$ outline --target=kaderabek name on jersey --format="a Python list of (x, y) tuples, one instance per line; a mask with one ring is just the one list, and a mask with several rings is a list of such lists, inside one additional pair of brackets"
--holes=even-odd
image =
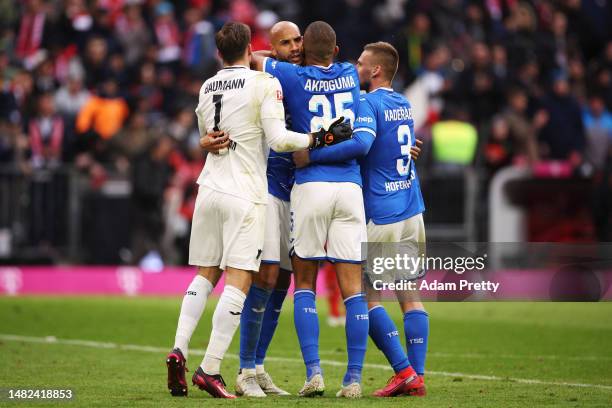
[(386, 121), (413, 120), (412, 112), (412, 108), (401, 107), (400, 108), (389, 110), (384, 110), (385, 120)]

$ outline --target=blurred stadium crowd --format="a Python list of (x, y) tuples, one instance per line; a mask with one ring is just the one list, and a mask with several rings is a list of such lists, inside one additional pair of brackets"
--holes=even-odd
[[(405, 89), (418, 113), (418, 134), (427, 142), (420, 164), (423, 178), (429, 170), (458, 175), (468, 168), (478, 172), (479, 202), (486, 200), (487, 185), (496, 172), (509, 165), (530, 167), (544, 177), (552, 175), (588, 180), (588, 216), (591, 228), (578, 234), (580, 240), (610, 240), (608, 224), (611, 168), (612, 112), (612, 3), (605, 0), (446, 0), (182, 0), (170, 2), (149, 0), (27, 0), (0, 2), (0, 176), (1, 205), (10, 207), (22, 198), (1, 185), (16, 174), (30, 183), (20, 191), (28, 197), (26, 216), (30, 226), (19, 232), (8, 209), (0, 222), (11, 234), (12, 246), (26, 242), (51, 253), (65, 242), (71, 184), (55, 174), (77, 174), (93, 196), (111, 180), (129, 180), (128, 235), (132, 237), (119, 261), (135, 262), (153, 250), (169, 262), (184, 263), (195, 191), (194, 182), (205, 160), (199, 149), (194, 111), (201, 83), (218, 69), (213, 34), (228, 20), (242, 21), (253, 27), (253, 49), (268, 48), (267, 29), (279, 19), (293, 20), (303, 28), (311, 21), (323, 19), (336, 29), (341, 59), (356, 60), (365, 43), (386, 39), (400, 51), (401, 65), (394, 85), (397, 90)], [(94, 204), (82, 209), (82, 216), (103, 216)], [(543, 235), (549, 240), (575, 239), (573, 234)], [(83, 228), (90, 235), (103, 234), (100, 230), (84, 221)], [(477, 238), (487, 240), (486, 233), (478, 233)]]

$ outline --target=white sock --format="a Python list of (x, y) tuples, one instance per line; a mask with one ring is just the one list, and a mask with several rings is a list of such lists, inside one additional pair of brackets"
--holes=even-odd
[(215, 310), (212, 320), (212, 330), (205, 356), (201, 365), (204, 372), (210, 375), (215, 375), (220, 373), (220, 366), (224, 356), (240, 323), (240, 319), (246, 296), (242, 291), (232, 286), (226, 285)]
[(187, 360), (189, 342), (194, 331), (200, 319), (206, 304), (207, 298), (213, 289), (213, 284), (201, 275), (196, 275), (187, 289), (182, 304), (176, 332), (174, 348), (179, 348), (182, 352)]
[(244, 376), (255, 376), (256, 374), (256, 369), (247, 368), (243, 368), (241, 369)]
[(256, 365), (256, 374), (264, 374), (265, 372), (264, 365), (262, 364), (260, 365)]

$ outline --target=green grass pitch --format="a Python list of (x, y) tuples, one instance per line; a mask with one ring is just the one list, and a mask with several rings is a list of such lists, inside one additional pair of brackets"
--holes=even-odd
[[(433, 303), (427, 305), (431, 320), (431, 327), (426, 381), (429, 395), (424, 398), (378, 399), (366, 397), (356, 401), (337, 400), (334, 395), (340, 384), (346, 359), (343, 328), (329, 328), (325, 323), (325, 303), (318, 304), (321, 326), (320, 346), (327, 389), (324, 398), (302, 399), (295, 397), (270, 397), (263, 399), (215, 400), (191, 386), (189, 398), (172, 398), (166, 388), (165, 355), (172, 345), (180, 298), (86, 298), (82, 297), (0, 298), (0, 353), (3, 363), (0, 372), (0, 388), (15, 387), (73, 388), (76, 395), (72, 402), (30, 403), (34, 406), (136, 406), (167, 407), (238, 406), (250, 407), (279, 406), (312, 407), (338, 405), (346, 406), (483, 407), (612, 407), (612, 303)], [(278, 385), (295, 394), (303, 383), (305, 373), (292, 320), (292, 302), (288, 299), (275, 337), (269, 351), (266, 366)], [(382, 355), (370, 341), (364, 372), (364, 393), (368, 395), (384, 384), (391, 373)], [(193, 370), (200, 363), (209, 333), (214, 301), (210, 301), (191, 345), (193, 350), (188, 366)], [(238, 365), (238, 334), (222, 367), (222, 372), (232, 392)], [(401, 329), (401, 317), (396, 304), (388, 304), (387, 308)], [(0, 401), (0, 406), (24, 406), (28, 404)]]

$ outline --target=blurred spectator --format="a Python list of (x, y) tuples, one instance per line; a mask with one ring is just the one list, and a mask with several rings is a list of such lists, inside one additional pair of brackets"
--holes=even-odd
[(19, 169), (25, 173), (29, 173), (30, 167), (26, 160), (29, 144), (27, 136), (22, 133), (19, 126), (4, 120), (0, 120), (0, 166), (4, 168), (11, 167)]
[(426, 104), (421, 109), (427, 107), (426, 118), (426, 123), (431, 124), (439, 120), (442, 111), (444, 107), (444, 100), (443, 95), (448, 89), (450, 84), (447, 77), (447, 67), (450, 60), (450, 53), (448, 48), (444, 45), (439, 44), (434, 46), (425, 54), (423, 68), (420, 72), (417, 79), (412, 87), (421, 85), (427, 97)]
[(128, 66), (133, 66), (143, 58), (146, 50), (151, 43), (152, 37), (150, 32), (143, 17), (142, 10), (142, 0), (127, 0), (125, 3), (124, 13), (118, 17), (115, 27), (115, 34), (118, 41), (125, 53), (125, 61)]
[(108, 51), (108, 45), (105, 39), (99, 36), (92, 36), (87, 42), (83, 63), (86, 75), (86, 80), (85, 82), (88, 89), (93, 90), (108, 77), (108, 67), (107, 63)]
[(586, 103), (587, 94), (586, 74), (584, 65), (580, 57), (571, 57), (568, 62), (568, 78), (570, 86), (570, 93), (576, 98), (578, 102), (582, 105)]
[(536, 133), (539, 129), (539, 122), (530, 120), (527, 113), (528, 107), (528, 97), (525, 91), (519, 88), (514, 88), (508, 92), (507, 107), (503, 113), (503, 117), (508, 127), (508, 132), (513, 145), (513, 154), (518, 161), (525, 162), (529, 164), (533, 164), (538, 160), (537, 143)]
[(24, 2), (25, 4), (24, 11), (20, 19), (19, 28), (17, 32), (15, 47), (15, 56), (23, 61), (24, 67), (29, 70), (38, 64), (43, 59), (46, 54), (45, 47), (50, 37), (50, 25), (47, 18), (46, 9), (47, 5), (44, 0), (28, 0)]
[(207, 70), (216, 65), (216, 60), (215, 29), (213, 24), (203, 19), (208, 8), (197, 8), (193, 7), (186, 10), (184, 14), (184, 18), (187, 28), (184, 38), (184, 46), (182, 56), (184, 65), (193, 72), (204, 74)]
[(147, 147), (157, 137), (155, 131), (147, 126), (147, 123), (145, 114), (141, 112), (134, 112), (129, 119), (126, 126), (112, 141), (113, 147), (117, 152), (118, 154), (131, 160), (142, 154)]
[(94, 135), (102, 139), (110, 139), (119, 132), (129, 112), (127, 104), (119, 95), (119, 90), (117, 82), (111, 78), (103, 82), (97, 95), (91, 96), (82, 108), (79, 113), (76, 120), (76, 128), (77, 132), (82, 133), (93, 132)]
[(403, 80), (406, 85), (410, 83), (414, 80), (416, 71), (422, 66), (422, 47), (431, 40), (431, 22), (426, 13), (421, 12), (417, 12), (399, 31), (395, 37), (393, 42), (399, 53), (399, 65), (398, 74)]
[(159, 257), (161, 250), (161, 240), (164, 230), (162, 211), (164, 194), (169, 183), (171, 175), (171, 170), (168, 159), (174, 145), (172, 139), (168, 137), (162, 137), (151, 143), (147, 150), (135, 158), (132, 169), (132, 194), (133, 244), (135, 261), (139, 261), (148, 254), (152, 257)]
[(188, 260), (188, 253), (191, 224), (197, 193), (197, 181), (205, 162), (204, 156), (199, 144), (199, 134), (192, 134), (186, 141), (186, 154), (185, 159), (179, 162), (172, 183), (172, 188), (167, 192), (165, 201), (167, 225), (164, 241), (169, 251), (177, 252), (178, 264), (186, 264)]
[(575, 167), (580, 163), (585, 143), (585, 139), (581, 109), (575, 98), (571, 95), (568, 80), (564, 72), (558, 70), (554, 75), (552, 87), (552, 91), (545, 97), (542, 103), (542, 107), (548, 118), (547, 122), (540, 131), (539, 140), (543, 144), (542, 153), (545, 157), (555, 160), (570, 160)]
[(174, 138), (178, 142), (182, 144), (187, 142), (188, 137), (194, 133), (198, 136), (193, 109), (189, 108), (184, 108), (179, 110), (168, 127), (168, 134)]
[(501, 44), (496, 44), (492, 46), (492, 65), (494, 74), (497, 79), (501, 81), (505, 81), (508, 77), (509, 73), (508, 60), (506, 48)]
[(108, 75), (114, 79), (118, 84), (121, 89), (125, 89), (129, 84), (129, 79), (126, 65), (124, 57), (122, 53), (118, 52), (114, 52), (109, 56), (108, 67), (109, 70)]
[(179, 28), (174, 16), (174, 6), (169, 2), (164, 1), (159, 3), (155, 7), (155, 15), (154, 28), (155, 38), (158, 45), (157, 57), (157, 61), (162, 64), (166, 64), (174, 68), (179, 60), (181, 55), (181, 50), (180, 45), (182, 40)]
[(65, 3), (64, 13), (60, 18), (58, 22), (58, 26), (62, 39), (62, 43), (66, 44), (71, 43), (75, 44), (81, 51), (85, 49), (86, 41), (92, 30), (94, 21), (90, 11), (88, 8), (85, 0), (66, 0)]
[(489, 48), (485, 43), (477, 42), (472, 45), (471, 54), (471, 65), (461, 74), (457, 80), (455, 88), (455, 96), (458, 101), (470, 107), (470, 116), (474, 122), (479, 126), (483, 125), (485, 120), (493, 116), (500, 109), (502, 88), (493, 70), (491, 62), (491, 57)]
[(498, 115), (493, 118), (490, 131), (490, 134), (484, 148), (484, 157), (487, 168), (491, 174), (503, 167), (510, 165), (512, 162), (512, 158), (515, 152), (510, 135), (509, 124), (503, 116)]
[(64, 122), (61, 116), (56, 115), (53, 95), (49, 93), (43, 93), (38, 98), (38, 112), (37, 116), (31, 119), (28, 125), (28, 131), (32, 155), (31, 160), (34, 168), (47, 167), (56, 167), (62, 162), (62, 149), (64, 134)]
[(144, 112), (152, 111), (153, 110), (157, 111), (161, 110), (163, 101), (163, 96), (158, 83), (157, 82), (157, 71), (154, 63), (150, 62), (145, 62), (139, 67), (138, 74), (138, 79), (130, 91), (131, 97), (136, 100), (137, 109)]
[(480, 4), (475, 1), (469, 1), (465, 9), (465, 30), (471, 41), (488, 41), (488, 23), (486, 20), (486, 16)]
[(53, 92), (58, 88), (58, 83), (55, 77), (53, 60), (47, 59), (40, 63), (34, 72), (34, 85), (36, 93), (44, 93)]
[(606, 108), (602, 96), (594, 92), (589, 98), (588, 104), (583, 111), (583, 120), (585, 128), (586, 138), (585, 161), (594, 167), (595, 171), (601, 171), (606, 163), (606, 161), (610, 155), (610, 150), (612, 147), (612, 115)]
[(73, 122), (78, 113), (91, 97), (90, 92), (83, 88), (83, 77), (82, 68), (78, 68), (75, 68), (69, 75), (66, 82), (55, 94), (55, 102), (58, 113), (71, 118)]
[(32, 109), (31, 103), (32, 96), (34, 89), (34, 82), (31, 74), (24, 70), (22, 70), (15, 73), (12, 80), (11, 91), (18, 108), (24, 117), (31, 113)]

